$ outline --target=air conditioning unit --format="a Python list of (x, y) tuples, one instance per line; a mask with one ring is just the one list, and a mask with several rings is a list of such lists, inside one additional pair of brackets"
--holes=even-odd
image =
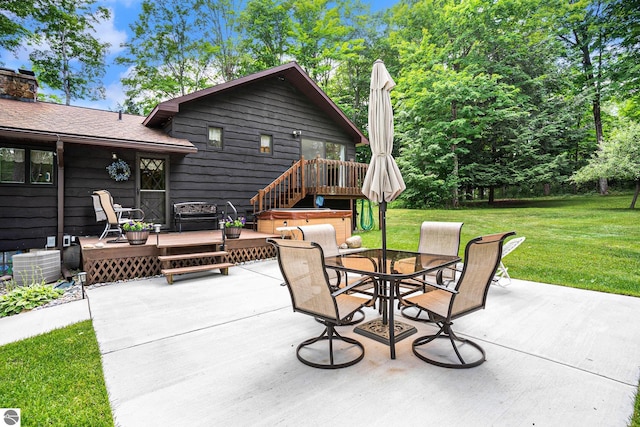
[(49, 283), (57, 281), (61, 276), (61, 270), (60, 251), (56, 250), (44, 251), (40, 250), (21, 254), (17, 254), (12, 257), (13, 271), (13, 277), (15, 282), (19, 285), (27, 285), (44, 282)]

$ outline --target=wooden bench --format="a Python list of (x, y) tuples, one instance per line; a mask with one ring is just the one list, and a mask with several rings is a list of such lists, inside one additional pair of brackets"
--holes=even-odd
[[(202, 252), (171, 255), (162, 255), (157, 257), (163, 266), (161, 270), (162, 274), (166, 277), (168, 283), (173, 285), (173, 275), (190, 273), (195, 272), (207, 271), (217, 269), (224, 275), (228, 275), (228, 268), (234, 266), (232, 263), (224, 262), (224, 258), (228, 253), (224, 251), (216, 251), (214, 252)], [(171, 265), (173, 261), (202, 259), (203, 258), (212, 258), (216, 261), (212, 264), (196, 265), (180, 267), (172, 267)]]
[(217, 211), (217, 207), (215, 204), (198, 201), (193, 202), (187, 202), (175, 203), (173, 204), (174, 214), (174, 227), (178, 228), (180, 233), (182, 230), (182, 222), (187, 221), (213, 221), (213, 229), (218, 229), (218, 227), (220, 216)]

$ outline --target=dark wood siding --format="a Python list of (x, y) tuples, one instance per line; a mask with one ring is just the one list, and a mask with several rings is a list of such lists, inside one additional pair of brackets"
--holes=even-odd
[[(131, 150), (112, 150), (104, 148), (65, 144), (64, 157), (65, 173), (64, 192), (64, 233), (72, 236), (99, 235), (104, 227), (104, 223), (96, 223), (91, 195), (94, 190), (106, 189), (111, 192), (116, 202), (124, 206), (133, 206), (135, 199), (135, 152)], [(0, 184), (0, 251), (7, 251), (44, 248), (46, 243), (46, 236), (57, 236), (57, 168), (56, 166), (54, 185), (6, 184)], [(132, 169), (132, 177), (126, 182), (116, 182), (110, 178), (105, 168), (112, 162), (112, 152), (128, 162)], [(13, 146), (53, 150), (54, 145), (42, 146), (29, 145), (23, 141), (15, 142)]]
[[(0, 220), (2, 224), (0, 228), (0, 251), (22, 250), (35, 248), (44, 249), (47, 235), (55, 235), (57, 223), (56, 211), (57, 207), (56, 167), (54, 166), (53, 185), (47, 184), (36, 184), (22, 183), (18, 184), (0, 183)], [(28, 141), (13, 141), (1, 140), (0, 145), (7, 147), (11, 147), (40, 150), (55, 151), (55, 144), (33, 144)], [(28, 157), (25, 162), (29, 162)]]
[[(135, 151), (129, 150), (112, 150), (104, 148), (66, 145), (65, 153), (65, 234), (77, 236), (99, 235), (104, 228), (105, 222), (97, 224), (91, 196), (94, 190), (106, 189), (112, 194), (115, 203), (133, 208), (135, 200), (135, 167)], [(114, 153), (121, 159), (125, 160), (131, 168), (131, 176), (129, 180), (117, 182), (109, 177), (106, 167), (113, 162), (112, 157)]]
[[(287, 169), (300, 158), (300, 138), (293, 138), (292, 130), (300, 130), (303, 137), (346, 145), (346, 159), (355, 157), (355, 145), (348, 135), (303, 95), (286, 81), (275, 78), (255, 83), (224, 94), (219, 94), (212, 98), (199, 100), (182, 106), (180, 111), (171, 122), (170, 136), (189, 139), (198, 149), (198, 153), (175, 159), (171, 166), (172, 202), (200, 200), (216, 203), (221, 207), (227, 200), (232, 202), (240, 212), (251, 211), (250, 199)], [(220, 126), (223, 130), (223, 148), (219, 150), (207, 146), (207, 126)], [(260, 134), (273, 135), (273, 152), (269, 154), (260, 154)]]

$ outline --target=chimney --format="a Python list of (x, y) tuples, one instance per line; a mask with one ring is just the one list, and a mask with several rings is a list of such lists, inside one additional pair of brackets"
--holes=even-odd
[(19, 72), (6, 68), (0, 68), (0, 98), (20, 100), (20, 101), (35, 102), (37, 99), (37, 93), (38, 85), (37, 80), (33, 72), (28, 70), (19, 70)]

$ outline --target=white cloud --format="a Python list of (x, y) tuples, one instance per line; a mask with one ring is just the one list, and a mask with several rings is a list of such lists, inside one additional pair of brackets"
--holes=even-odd
[(115, 27), (116, 14), (112, 8), (111, 11), (111, 16), (109, 20), (103, 21), (95, 27), (96, 31), (96, 35), (100, 42), (105, 43), (105, 42), (110, 44), (109, 55), (116, 55), (124, 49), (120, 45), (127, 41), (127, 32), (123, 29), (121, 30)]

